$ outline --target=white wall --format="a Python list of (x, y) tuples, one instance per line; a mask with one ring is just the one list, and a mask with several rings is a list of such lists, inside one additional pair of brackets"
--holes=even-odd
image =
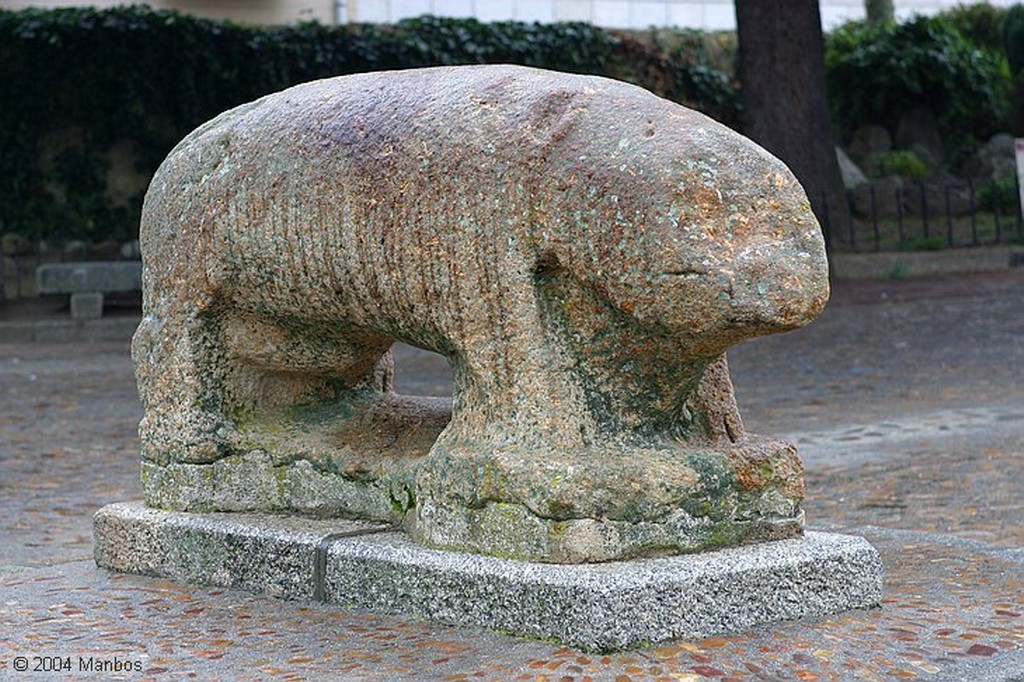
[[(528, 22), (583, 21), (610, 28), (647, 28), (651, 26), (676, 26), (718, 30), (735, 28), (733, 0), (147, 0), (152, 7), (173, 9), (210, 18), (227, 18), (250, 23), (284, 24), (313, 20), (330, 25), (337, 19), (343, 22), (389, 23), (424, 14), (454, 17), (474, 16), (482, 21), (518, 20)], [(848, 20), (864, 17), (864, 0), (820, 0), (823, 26), (827, 29)], [(11, 9), (81, 5), (110, 6), (130, 4), (141, 0), (0, 0), (0, 7)], [(972, 0), (894, 0), (898, 17), (902, 19), (917, 13), (929, 14)], [(991, 4), (1008, 6), (1019, 0), (990, 0)]]
[(239, 22), (259, 24), (292, 24), (302, 21), (317, 21), (324, 24), (333, 24), (336, 17), (335, 0), (78, 0), (0, 0), (0, 6), (4, 9), (20, 9), (28, 7), (51, 8), (73, 6), (84, 6), (109, 7), (133, 4), (147, 4), (156, 9), (171, 9), (197, 16), (214, 19), (228, 18)]
[(734, 24), (732, 0), (707, 0), (701, 1), (671, 0), (347, 0), (348, 20), (352, 22), (393, 22), (406, 17), (428, 14), (457, 17), (474, 16), (483, 21), (505, 21), (510, 20), (547, 23), (558, 21), (584, 21), (607, 27), (628, 28), (644, 28), (654, 25), (702, 26), (709, 28), (731, 28)]
[[(735, 28), (733, 0), (338, 0), (346, 6), (343, 15), (351, 22), (386, 23), (424, 14), (455, 17), (474, 16), (483, 21), (515, 20), (528, 22), (583, 21), (614, 28), (646, 28), (652, 26), (677, 26), (718, 30)], [(847, 20), (864, 18), (864, 0), (820, 0), (822, 22), (826, 30)], [(894, 0), (897, 16), (902, 19), (917, 14), (931, 14), (971, 0)], [(990, 0), (990, 4), (1008, 6), (1019, 0)]]

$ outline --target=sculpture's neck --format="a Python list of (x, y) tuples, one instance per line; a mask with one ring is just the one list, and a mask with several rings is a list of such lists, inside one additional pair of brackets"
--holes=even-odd
[(593, 422), (607, 431), (603, 436), (651, 443), (663, 440), (688, 441), (706, 439), (700, 415), (691, 414), (691, 401), (710, 361), (715, 358), (694, 357), (665, 331), (638, 328), (636, 320), (613, 307), (592, 289), (562, 269), (538, 274), (538, 292), (546, 329), (557, 338), (557, 344), (568, 348), (574, 360), (569, 370), (583, 396)]

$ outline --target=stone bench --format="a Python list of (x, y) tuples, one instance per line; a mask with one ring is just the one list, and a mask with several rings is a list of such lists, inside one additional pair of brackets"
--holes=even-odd
[(96, 261), (95, 262), (53, 263), (40, 265), (36, 270), (38, 294), (70, 294), (70, 303), (71, 315), (73, 319), (97, 318), (102, 317), (104, 294), (141, 291), (141, 261)]

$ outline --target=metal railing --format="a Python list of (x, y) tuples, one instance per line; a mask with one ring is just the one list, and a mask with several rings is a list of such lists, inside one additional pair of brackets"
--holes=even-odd
[(868, 183), (847, 192), (844, 219), (846, 229), (837, 229), (835, 216), (826, 216), (823, 226), (831, 247), (860, 252), (873, 251), (924, 250), (1017, 243), (1024, 243), (1024, 223), (1018, 201), (1019, 189), (1007, 183), (977, 183), (967, 180), (944, 182), (887, 183), (883, 182)]

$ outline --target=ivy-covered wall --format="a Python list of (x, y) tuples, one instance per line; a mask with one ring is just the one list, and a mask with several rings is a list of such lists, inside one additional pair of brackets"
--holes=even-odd
[(462, 63), (517, 63), (558, 70), (604, 75), (634, 82), (668, 98), (696, 107), (727, 123), (736, 122), (737, 93), (728, 73), (712, 64), (709, 53), (735, 47), (710, 44), (709, 37), (695, 31), (638, 37), (581, 24), (480, 23), (474, 20), (421, 18), (389, 26), (355, 25), (329, 28), (316, 24), (269, 28), (210, 21), (140, 6), (100, 10), (84, 8), (0, 12), (0, 232), (14, 232), (32, 239), (124, 240), (134, 236), (147, 180), (175, 143), (196, 126), (227, 108), (303, 81), (355, 72)]

